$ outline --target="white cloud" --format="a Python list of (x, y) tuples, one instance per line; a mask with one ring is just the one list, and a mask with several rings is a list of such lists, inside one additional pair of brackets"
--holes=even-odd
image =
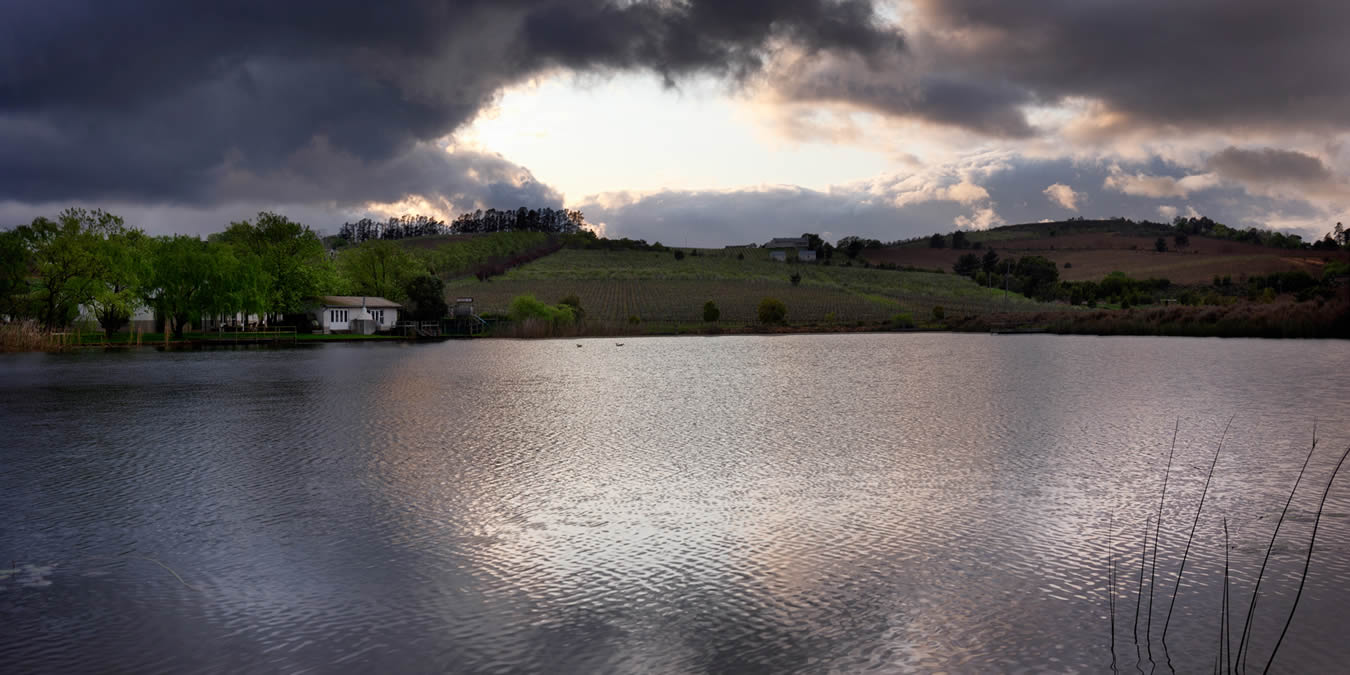
[(1155, 176), (1142, 173), (1128, 174), (1113, 166), (1112, 173), (1104, 181), (1103, 187), (1130, 195), (1154, 198), (1184, 198), (1193, 193), (1213, 188), (1219, 186), (1219, 178), (1212, 173), (1189, 175), (1179, 179), (1169, 176)]
[(1047, 187), (1043, 192), (1052, 202), (1057, 204), (1066, 209), (1074, 211), (1078, 210), (1078, 200), (1084, 196), (1074, 191), (1070, 186), (1062, 183), (1056, 183)]
[(986, 189), (972, 182), (967, 178), (958, 183), (950, 186), (939, 192), (940, 198), (965, 204), (970, 204), (989, 199), (989, 194)]
[(975, 210), (969, 217), (964, 215), (956, 217), (953, 222), (958, 228), (965, 229), (983, 230), (1000, 225), (1006, 224), (1006, 220), (999, 216), (992, 206)]
[(1157, 210), (1160, 216), (1166, 221), (1170, 222), (1175, 218), (1178, 212), (1177, 207), (1168, 205), (1160, 205)]

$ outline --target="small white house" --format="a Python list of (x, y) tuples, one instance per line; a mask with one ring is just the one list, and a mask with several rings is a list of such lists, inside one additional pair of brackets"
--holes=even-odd
[(397, 323), (401, 305), (385, 298), (373, 296), (321, 296), (318, 300), (318, 306), (313, 311), (322, 333), (366, 332), (363, 328), (368, 326), (374, 330), (370, 332), (392, 330)]
[(793, 252), (797, 260), (803, 262), (814, 262), (816, 258), (815, 251), (811, 250), (806, 239), (802, 238), (776, 238), (765, 244), (762, 248), (770, 250), (770, 260), (781, 262), (787, 262), (789, 251)]

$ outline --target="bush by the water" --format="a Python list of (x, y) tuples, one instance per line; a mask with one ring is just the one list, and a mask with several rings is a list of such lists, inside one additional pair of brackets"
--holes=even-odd
[(911, 314), (907, 313), (897, 313), (891, 317), (891, 323), (894, 328), (901, 329), (915, 328), (915, 323)]
[(552, 306), (538, 300), (535, 296), (526, 294), (517, 297), (512, 301), (508, 314), (509, 318), (514, 321), (525, 321), (531, 319), (545, 320), (553, 323), (566, 324), (574, 322), (577, 318), (574, 309), (571, 305), (563, 304)]
[(706, 322), (716, 322), (720, 316), (720, 311), (716, 304), (710, 300), (705, 303), (703, 310), (703, 320)]
[(764, 298), (760, 303), (758, 309), (758, 318), (761, 323), (770, 324), (777, 324), (782, 323), (786, 320), (787, 309), (785, 304), (780, 300), (773, 298)]

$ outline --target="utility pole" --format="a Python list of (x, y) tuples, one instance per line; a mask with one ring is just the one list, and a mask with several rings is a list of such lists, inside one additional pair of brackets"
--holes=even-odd
[(1005, 261), (1005, 307), (1008, 302), (1008, 290), (1009, 268), (1009, 261)]

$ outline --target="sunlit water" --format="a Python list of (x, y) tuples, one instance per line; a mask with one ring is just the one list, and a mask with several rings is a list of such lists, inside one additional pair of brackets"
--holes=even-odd
[[(1317, 424), (1321, 443), (1285, 524), (1261, 593), (1250, 668), (1261, 668), (1288, 613), (1329, 469), (1350, 441), (1350, 344), (1339, 342), (912, 334), (602, 340), (325, 346), (280, 350), (9, 355), (0, 359), (0, 602), (0, 663), (9, 672), (858, 672), (1110, 672), (1108, 559), (1117, 559), (1115, 661), (1121, 672), (1160, 671), (1211, 672), (1220, 644), (1224, 516), (1229, 521), (1235, 649), (1256, 569)], [(1350, 663), (1350, 475), (1348, 470), (1327, 501), (1305, 592), (1275, 667), (1280, 672), (1330, 672)], [(1145, 522), (1155, 513), (1173, 427), (1181, 424), (1163, 521), (1151, 641), (1147, 637), (1149, 575), (1138, 632), (1134, 622)], [(1207, 468), (1228, 419), (1233, 420), (1200, 518), (1163, 650), (1162, 628)]]

